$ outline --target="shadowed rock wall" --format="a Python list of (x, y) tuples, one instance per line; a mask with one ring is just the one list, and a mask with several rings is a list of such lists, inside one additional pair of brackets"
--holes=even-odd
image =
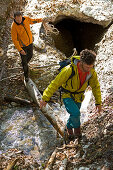
[(60, 32), (59, 35), (54, 35), (52, 36), (54, 40), (56, 48), (63, 52), (68, 58), (73, 52), (73, 48), (76, 48), (78, 52), (79, 55), (80, 51), (86, 48), (89, 49), (94, 50), (96, 44), (101, 40), (104, 33), (106, 29), (101, 26), (97, 24), (81, 22), (73, 19), (69, 17), (66, 17), (66, 18), (62, 20), (55, 24), (55, 26), (59, 31)]

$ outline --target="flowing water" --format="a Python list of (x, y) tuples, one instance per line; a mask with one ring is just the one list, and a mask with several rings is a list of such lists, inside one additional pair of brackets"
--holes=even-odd
[(0, 148), (1, 152), (10, 148), (17, 148), (23, 150), (25, 154), (30, 154), (36, 156), (37, 156), (41, 159), (45, 159), (45, 155), (46, 156), (51, 153), (51, 150), (53, 150), (56, 144), (56, 133), (53, 127), (38, 109), (33, 111), (32, 108), (28, 107), (24, 108), (20, 107), (22, 108), (15, 108), (7, 109), (3, 111), (3, 116), (1, 120), (0, 121)]
[[(1, 153), (6, 150), (12, 148), (17, 148), (24, 151), (25, 154), (29, 154), (37, 157), (41, 160), (43, 160), (47, 158), (49, 154), (53, 151), (57, 144), (63, 140), (60, 137), (58, 140), (55, 129), (53, 127), (49, 122), (44, 116), (38, 108), (38, 107), (33, 110), (33, 108), (29, 107), (16, 107), (14, 108), (9, 108), (5, 110), (2, 111), (2, 115), (0, 121), (0, 147)], [(65, 125), (69, 116), (65, 109), (64, 104), (60, 109), (60, 105), (58, 103), (56, 104), (52, 104), (52, 108), (53, 108), (55, 115), (56, 113)], [(85, 98), (85, 101), (87, 97), (88, 99), (85, 105), (83, 104), (81, 108), (82, 112), (81, 117), (81, 123), (85, 123), (83, 122), (88, 120), (88, 116), (86, 113), (87, 109), (88, 102), (89, 104), (89, 95), (90, 93), (88, 92)]]

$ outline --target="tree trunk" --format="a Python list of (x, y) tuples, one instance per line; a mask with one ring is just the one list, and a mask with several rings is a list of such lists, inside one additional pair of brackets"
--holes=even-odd
[(18, 97), (11, 97), (7, 96), (3, 98), (5, 99), (4, 100), (8, 102), (13, 102), (24, 105), (30, 105), (31, 103), (31, 102), (25, 99), (22, 99)]
[[(64, 130), (64, 125), (61, 121), (61, 120), (58, 119), (57, 114), (55, 117), (53, 114), (53, 110), (47, 103), (46, 107), (43, 107), (42, 110), (41, 110), (44, 115), (49, 121), (61, 136), (63, 137), (64, 135), (63, 128)], [(29, 80), (26, 84), (25, 80), (24, 83), (31, 97), (35, 103), (39, 106), (41, 98), (42, 97), (41, 94), (37, 88), (34, 82), (30, 79)]]
[(50, 158), (46, 166), (45, 170), (51, 170), (52, 168), (52, 166), (54, 162), (56, 155), (57, 149), (55, 149)]
[(13, 170), (14, 167), (18, 160), (18, 158), (14, 159), (16, 160), (10, 162), (5, 170)]

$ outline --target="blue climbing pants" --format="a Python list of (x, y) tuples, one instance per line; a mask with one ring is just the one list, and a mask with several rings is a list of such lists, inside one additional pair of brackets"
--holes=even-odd
[(80, 111), (81, 103), (79, 103), (75, 102), (72, 98), (65, 98), (64, 97), (63, 102), (67, 111), (70, 115), (70, 116), (67, 122), (67, 128), (70, 129), (75, 128), (79, 128), (80, 126)]

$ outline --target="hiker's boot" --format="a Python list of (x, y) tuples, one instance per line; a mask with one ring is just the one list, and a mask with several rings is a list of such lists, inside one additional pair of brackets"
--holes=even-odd
[(74, 136), (76, 140), (77, 138), (80, 139), (82, 138), (81, 130), (80, 127), (78, 128), (74, 128)]
[(28, 79), (30, 78), (26, 77), (25, 78), (26, 83), (30, 80)]
[(72, 129), (68, 129), (67, 127), (68, 137), (70, 141), (73, 140), (74, 136), (73, 131)]
[(68, 129), (66, 126), (65, 131), (65, 142), (66, 144), (69, 143), (69, 142), (74, 140), (74, 136), (73, 131), (72, 129)]

